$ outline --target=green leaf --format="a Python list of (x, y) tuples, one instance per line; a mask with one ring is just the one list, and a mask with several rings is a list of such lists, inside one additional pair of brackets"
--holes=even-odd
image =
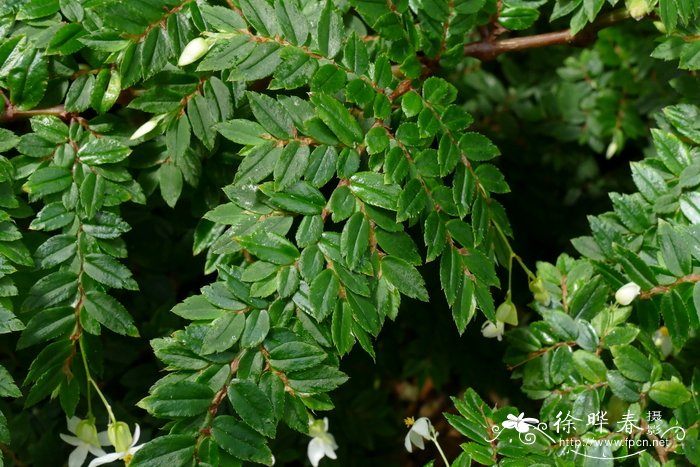
[(340, 288), (340, 284), (335, 274), (329, 269), (325, 269), (313, 279), (310, 286), (309, 293), (309, 300), (312, 306), (316, 320), (320, 322), (324, 320), (336, 307), (336, 303)]
[(271, 451), (267, 445), (264, 437), (254, 430), (231, 416), (223, 415), (215, 418), (212, 424), (211, 432), (214, 439), (221, 448), (236, 458), (241, 460), (259, 463), (270, 466), (273, 465), (274, 461)]
[(381, 319), (379, 315), (379, 311), (371, 301), (364, 297), (355, 293), (348, 292), (346, 297), (352, 311), (352, 316), (364, 331), (376, 336), (381, 328)]
[(308, 145), (302, 145), (297, 141), (292, 141), (285, 147), (275, 165), (274, 171), (275, 185), (276, 190), (283, 190), (300, 180), (301, 176), (305, 173), (309, 162), (309, 158), (310, 150)]
[(691, 248), (684, 234), (679, 231), (663, 220), (659, 220), (658, 234), (661, 251), (665, 264), (669, 271), (676, 276), (680, 277), (690, 273), (692, 268)]
[(299, 256), (299, 252), (295, 246), (288, 240), (284, 237), (275, 233), (263, 230), (259, 230), (247, 237), (238, 239), (239, 243), (251, 253), (260, 259), (276, 264), (284, 265), (293, 263)]
[(583, 350), (576, 350), (573, 354), (573, 360), (575, 369), (587, 380), (593, 383), (597, 383), (605, 380), (607, 368), (601, 359), (596, 355), (590, 352)]
[(226, 312), (214, 306), (202, 295), (195, 295), (187, 298), (182, 302), (173, 307), (172, 312), (181, 317), (190, 320), (210, 320), (219, 318)]
[(52, 306), (75, 298), (78, 286), (77, 277), (73, 272), (59, 271), (45, 276), (32, 285), (25, 300), (22, 304), (22, 310), (28, 310), (39, 309)]
[(34, 196), (41, 197), (54, 193), (66, 190), (72, 184), (72, 177), (71, 172), (67, 169), (56, 167), (43, 167), (32, 173), (28, 180), (23, 187), (26, 192)]
[(101, 283), (111, 287), (120, 288), (124, 288), (130, 290), (138, 290), (138, 284), (133, 279), (130, 271), (126, 267), (110, 256), (103, 254), (95, 253), (91, 253), (84, 256), (84, 271), (92, 278)]
[(199, 7), (206, 22), (215, 29), (220, 32), (235, 32), (246, 27), (245, 22), (241, 16), (232, 10), (221, 6), (213, 6), (204, 4)]
[(357, 143), (361, 143), (364, 138), (364, 134), (359, 124), (347, 108), (334, 98), (328, 95), (322, 93), (318, 93), (311, 96), (311, 101), (316, 108), (316, 113), (320, 118), (338, 138), (342, 143), (348, 146), (352, 146)]
[(597, 315), (604, 306), (609, 294), (609, 289), (603, 283), (601, 277), (597, 277), (588, 282), (580, 289), (575, 292), (570, 299), (569, 306), (569, 314), (577, 319), (590, 320)]
[(101, 208), (104, 202), (105, 188), (104, 178), (91, 171), (87, 173), (80, 186), (80, 200), (86, 216), (88, 220), (93, 218), (98, 210)]
[(675, 408), (679, 407), (689, 400), (691, 399), (691, 395), (687, 388), (681, 382), (674, 380), (670, 381), (658, 381), (652, 384), (649, 394), (650, 398), (664, 407)]
[(303, 370), (310, 368), (319, 364), (326, 358), (325, 352), (320, 348), (314, 345), (296, 341), (290, 341), (282, 344), (270, 350), (270, 363), (272, 367), (283, 372)]
[(674, 290), (663, 295), (661, 301), (661, 312), (664, 319), (664, 322), (668, 329), (674, 346), (680, 349), (689, 337), (690, 327), (690, 318), (689, 313), (681, 296)]
[(458, 143), (460, 149), (470, 160), (479, 161), (486, 161), (492, 159), (500, 154), (499, 149), (486, 137), (478, 133), (466, 132), (460, 139)]
[(649, 380), (652, 368), (652, 364), (644, 354), (636, 348), (629, 345), (613, 346), (611, 349), (615, 365), (625, 377), (635, 381), (645, 382)]
[(247, 20), (250, 22), (260, 35), (268, 37), (273, 37), (279, 34), (277, 21), (273, 9), (266, 1), (246, 0), (240, 0), (239, 4)]
[(653, 168), (643, 163), (634, 162), (630, 164), (634, 181), (639, 190), (646, 200), (653, 203), (667, 191), (667, 186), (659, 172)]
[(76, 241), (76, 237), (71, 235), (57, 235), (50, 238), (36, 249), (35, 256), (36, 264), (43, 269), (47, 269), (62, 263), (74, 257), (77, 249)]
[(457, 249), (451, 247), (449, 252), (442, 254), (440, 262), (440, 277), (441, 285), (446, 297), (448, 304), (452, 305), (456, 300), (458, 291), (461, 288), (464, 274), (463, 267), (462, 258)]
[(341, 305), (336, 307), (332, 317), (331, 330), (333, 343), (340, 354), (343, 355), (349, 352), (354, 344), (355, 340), (352, 330), (353, 319), (352, 312), (348, 303), (346, 302), (341, 302)]
[(326, 57), (332, 59), (340, 51), (345, 31), (342, 19), (332, 0), (326, 0), (325, 5), (321, 13), (317, 26), (317, 42), (319, 51)]
[(40, 18), (58, 13), (59, 7), (59, 0), (30, 0), (23, 4), (17, 15), (17, 20), (28, 20)]
[(90, 105), (90, 98), (93, 92), (95, 82), (95, 78), (92, 74), (79, 76), (72, 82), (65, 99), (65, 107), (67, 111), (74, 112), (81, 112), (87, 109)]
[(401, 222), (407, 219), (417, 217), (428, 202), (428, 196), (422, 184), (416, 179), (411, 179), (404, 188), (399, 197), (397, 209), (397, 221)]
[(340, 241), (340, 249), (341, 253), (345, 258), (350, 269), (356, 269), (368, 249), (370, 228), (369, 223), (363, 213), (357, 212), (348, 220), (343, 228)]
[(9, 150), (15, 147), (20, 142), (20, 138), (8, 129), (0, 128), (0, 152), (4, 152)]
[(82, 227), (83, 231), (95, 238), (106, 239), (114, 239), (118, 237), (122, 234), (130, 230), (130, 226), (118, 216), (112, 213), (106, 212), (97, 212), (93, 219), (85, 222)]
[(430, 300), (422, 277), (415, 267), (400, 259), (392, 256), (385, 256), (381, 262), (381, 269), (383, 276), (393, 284), (403, 295), (426, 302)]
[(609, 387), (614, 395), (625, 401), (632, 402), (637, 402), (640, 398), (640, 392), (637, 384), (624, 377), (619, 371), (613, 371), (607, 371), (607, 378)]
[(233, 379), (229, 385), (227, 395), (234, 409), (244, 422), (260, 433), (268, 437), (274, 437), (276, 430), (276, 424), (274, 420), (273, 409), (271, 402), (265, 394), (258, 388), (256, 384), (249, 380)]
[(289, 372), (287, 375), (289, 382), (289, 386), (296, 391), (313, 394), (318, 393), (331, 391), (347, 381), (348, 377), (342, 372), (334, 367), (325, 365), (320, 365), (310, 369), (301, 371)]
[(168, 206), (173, 207), (175, 206), (181, 194), (183, 186), (183, 176), (181, 170), (172, 163), (163, 163), (157, 171), (161, 195)]
[(27, 110), (36, 106), (41, 100), (46, 92), (48, 80), (48, 68), (47, 63), (41, 51), (35, 48), (28, 48), (17, 61), (7, 75), (5, 83), (10, 92), (10, 101), (20, 110)]
[(272, 173), (282, 151), (282, 147), (275, 147), (269, 143), (258, 146), (252, 151), (246, 155), (238, 168), (235, 178), (235, 183), (240, 186), (245, 184), (256, 183), (262, 180)]
[(342, 62), (353, 72), (358, 75), (364, 75), (367, 73), (369, 64), (369, 54), (366, 45), (357, 34), (354, 30), (346, 41), (343, 52)]
[(139, 335), (137, 328), (134, 324), (133, 319), (125, 308), (114, 298), (104, 293), (93, 291), (89, 291), (86, 295), (84, 303), (85, 309), (90, 316), (109, 329), (119, 334), (135, 337)]
[[(201, 355), (207, 355), (216, 352), (222, 352), (228, 350), (238, 341), (242, 334), (246, 323), (246, 318), (244, 314), (236, 313), (228, 313), (215, 319), (209, 325), (202, 344)], [(198, 313), (198, 319), (201, 319), (201, 313)], [(173, 311), (182, 316), (179, 312)]]
[(11, 397), (15, 398), (23, 396), (21, 392), (14, 382), (12, 377), (8, 371), (0, 364), (0, 397)]
[(177, 465), (188, 465), (194, 457), (196, 438), (190, 435), (167, 434), (159, 437), (152, 440), (147, 443), (135, 453), (131, 461), (130, 465), (134, 467), (161, 467)]
[(261, 136), (265, 135), (266, 131), (261, 125), (256, 122), (240, 119), (236, 119), (225, 122), (219, 123), (214, 128), (226, 138), (236, 143), (247, 145), (258, 145), (263, 143), (266, 141)]
[(418, 266), (422, 264), (422, 261), (416, 245), (411, 236), (402, 231), (396, 232), (387, 232), (381, 229), (375, 229), (375, 236), (378, 243), (382, 250), (388, 254), (404, 260), (413, 265)]
[(275, 0), (274, 5), (277, 21), (284, 37), (293, 44), (298, 45), (305, 45), (309, 33), (309, 25), (307, 20), (302, 12), (297, 0)]
[(208, 386), (190, 381), (179, 381), (157, 386), (150, 395), (139, 402), (138, 406), (146, 410), (153, 415), (157, 417), (188, 417), (203, 414), (211, 405), (214, 393)]
[(79, 159), (84, 163), (90, 165), (110, 164), (119, 162), (127, 158), (131, 152), (131, 149), (114, 139), (104, 137), (93, 139), (79, 149), (78, 154)]
[(359, 172), (350, 177), (350, 190), (360, 199), (368, 204), (392, 210), (396, 210), (400, 189), (397, 185), (384, 183), (384, 177), (380, 174), (372, 172)]
[(154, 75), (163, 69), (172, 53), (170, 41), (164, 28), (160, 27), (154, 27), (147, 35), (140, 48), (140, 61), (143, 78), (147, 79)]
[(257, 120), (265, 129), (269, 133), (277, 138), (285, 140), (291, 138), (294, 126), (291, 118), (283, 106), (274, 99), (266, 95), (249, 92), (245, 95), (247, 95), (253, 113)]
[(197, 93), (194, 98), (190, 99), (187, 105), (187, 113), (190, 123), (193, 132), (202, 143), (209, 149), (213, 148), (216, 136), (215, 129), (215, 120), (211, 113), (212, 106), (209, 103), (206, 98)]
[(17, 349), (23, 349), (31, 346), (57, 337), (72, 331), (75, 325), (75, 309), (71, 307), (57, 307), (44, 309), (31, 318), (23, 332), (17, 344)]
[(263, 342), (270, 329), (270, 318), (268, 312), (265, 310), (253, 310), (248, 313), (246, 320), (245, 329), (242, 335), (240, 345), (244, 348), (252, 348)]
[(700, 223), (700, 193), (694, 192), (691, 192), (681, 195), (680, 202), (680, 207), (681, 211), (685, 216), (689, 220), (694, 224)]
[(464, 333), (467, 325), (475, 315), (477, 304), (474, 294), (475, 289), (474, 284), (471, 280), (465, 277), (457, 294), (456, 300), (452, 305), (452, 315), (460, 335)]
[(625, 248), (618, 245), (614, 245), (613, 249), (620, 259), (620, 261), (625, 271), (629, 276), (631, 280), (640, 286), (644, 290), (650, 289), (656, 285), (656, 279), (655, 275), (649, 266), (636, 254)]

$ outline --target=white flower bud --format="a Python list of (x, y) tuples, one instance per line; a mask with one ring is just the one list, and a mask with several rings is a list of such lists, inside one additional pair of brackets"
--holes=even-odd
[(615, 294), (615, 299), (620, 305), (627, 306), (640, 294), (641, 290), (640, 286), (633, 282), (630, 282), (621, 287)]
[(635, 20), (639, 21), (647, 15), (653, 10), (653, 6), (656, 2), (645, 0), (626, 0), (626, 6), (629, 13)]
[(162, 115), (158, 115), (153, 117), (142, 125), (131, 135), (130, 140), (135, 140), (140, 138), (155, 129), (158, 124), (165, 116), (163, 113)]
[(204, 56), (208, 51), (210, 47), (210, 42), (201, 37), (197, 37), (188, 43), (183, 50), (178, 61), (178, 66), (185, 66), (195, 62)]

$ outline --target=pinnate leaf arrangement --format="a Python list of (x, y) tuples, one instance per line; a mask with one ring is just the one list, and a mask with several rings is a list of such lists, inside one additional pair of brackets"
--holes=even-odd
[[(307, 459), (312, 464), (363, 465), (333, 434), (334, 391), (357, 375), (340, 365), (349, 354), (366, 353), (372, 361), (406, 357), (397, 343), (382, 340), (381, 330), (409, 307), (452, 320), (453, 332), (477, 346), (505, 351), (499, 370), (517, 382), (522, 409), (467, 384), (436, 414), (407, 413), (406, 451), (425, 448), (434, 465), (700, 465), (700, 379), (697, 331), (700, 327), (700, 7), (698, 0), (410, 0), (10, 0), (0, 4), (0, 327), (2, 338), (0, 448), (8, 465), (99, 465), (117, 461), (133, 466), (282, 464)], [(533, 138), (540, 158), (587, 167), (597, 158), (622, 163), (629, 187), (602, 184), (607, 212), (588, 217), (588, 225), (553, 262), (528, 262), (515, 252), (515, 242), (531, 225), (513, 229), (502, 202), (514, 196), (504, 174), (519, 157), (517, 143)], [(174, 255), (184, 265), (166, 277), (188, 282), (177, 296), (148, 272)], [(595, 173), (571, 183), (591, 186)], [(542, 198), (559, 196), (539, 185)], [(453, 449), (443, 449), (449, 438), (459, 438)], [(57, 462), (54, 447), (67, 455)]]

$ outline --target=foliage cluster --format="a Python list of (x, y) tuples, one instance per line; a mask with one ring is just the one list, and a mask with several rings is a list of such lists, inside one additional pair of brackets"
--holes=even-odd
[[(46, 446), (59, 446), (58, 430), (73, 430), (78, 453), (135, 466), (277, 464), (301, 458), (303, 434), (332, 455), (337, 447), (320, 413), (336, 408), (330, 394), (356, 375), (340, 365), (364, 352), (380, 366), (391, 366), (383, 355), (395, 355), (404, 377), (449, 387), (451, 370), (402, 354), (403, 340), (379, 334), (409, 308), (423, 307), (438, 318), (449, 315), (459, 336), (481, 323), (484, 337), (505, 337), (504, 367), (521, 387), (499, 399), (487, 395), (490, 387), (461, 381), (452, 407), (444, 407), (451, 431), (465, 437), (451, 465), (612, 465), (614, 459), (634, 465), (700, 463), (700, 380), (696, 336), (700, 323), (700, 2), (696, 0), (278, 0), (6, 0), (0, 6), (0, 328), (2, 335), (0, 442), (6, 460), (18, 465), (56, 464)], [(591, 214), (587, 226), (561, 227), (547, 258), (516, 254), (518, 238), (558, 229), (567, 205)], [(568, 414), (574, 430), (500, 438), (501, 429), (524, 426), (509, 398), (523, 402), (540, 423), (552, 425)], [(642, 451), (629, 444), (607, 445), (594, 440), (663, 440), (669, 443)], [(126, 422), (140, 419), (149, 440), (141, 446)], [(419, 418), (410, 433), (430, 428), (425, 440), (437, 441), (433, 426)], [(478, 347), (500, 349), (493, 341), (479, 340)], [(452, 359), (454, 348), (430, 358)], [(578, 450), (564, 444), (572, 440), (587, 442)], [(604, 414), (605, 422), (591, 423), (590, 414)], [(419, 319), (404, 324), (420, 334)], [(590, 199), (606, 209), (587, 211)]]

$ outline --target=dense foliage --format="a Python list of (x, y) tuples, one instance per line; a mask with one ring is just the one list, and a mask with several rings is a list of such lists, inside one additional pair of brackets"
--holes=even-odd
[(0, 349), (0, 443), (5, 461), (15, 465), (57, 465), (57, 451), (71, 466), (122, 461), (131, 466), (279, 464), (338, 456), (339, 465), (395, 465), (418, 461), (459, 465), (700, 465), (700, 372), (697, 368), (700, 319), (700, 0), (691, 0), (99, 0), (5, 0), (0, 6)]

